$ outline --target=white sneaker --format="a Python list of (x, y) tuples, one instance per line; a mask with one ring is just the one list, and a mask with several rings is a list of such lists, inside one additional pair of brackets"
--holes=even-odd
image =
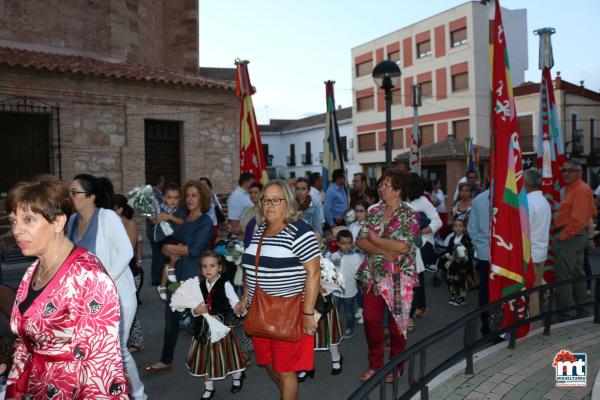
[(157, 289), (159, 296), (160, 297), (162, 301), (167, 301), (167, 296), (166, 289), (167, 291), (166, 287), (160, 286), (158, 286)]
[(358, 318), (356, 322), (359, 324), (363, 325), (364, 324), (364, 320), (362, 316), (359, 318)]
[(358, 308), (356, 313), (355, 314), (355, 318), (363, 319), (362, 318), (363, 314), (363, 310), (362, 308)]

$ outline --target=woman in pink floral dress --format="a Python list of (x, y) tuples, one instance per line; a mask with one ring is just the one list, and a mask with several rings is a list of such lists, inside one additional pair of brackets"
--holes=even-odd
[(106, 273), (98, 258), (83, 248), (74, 246), (65, 236), (65, 225), (72, 211), (72, 204), (68, 190), (56, 177), (42, 176), (16, 185), (9, 193), (6, 208), (13, 235), (23, 255), (39, 257), (26, 272), (18, 290), (11, 318), (11, 329), (17, 337), (14, 348), (13, 365), (8, 378), (6, 399), (127, 399), (127, 385), (119, 343), (119, 301), (114, 283)]
[[(419, 231), (418, 218), (404, 200), (409, 191), (410, 176), (387, 171), (383, 175), (379, 190), (384, 203), (372, 207), (356, 241), (356, 245), (368, 255), (359, 269), (357, 277), (364, 287), (364, 298), (363, 315), (368, 347), (369, 370), (363, 375), (362, 381), (369, 379), (384, 364), (384, 336), (383, 317), (386, 306), (390, 313), (389, 323), (390, 339), (390, 359), (405, 350), (407, 324), (412, 300), (412, 290), (418, 283), (415, 267), (415, 239)], [(391, 382), (395, 377), (390, 374), (386, 379)]]

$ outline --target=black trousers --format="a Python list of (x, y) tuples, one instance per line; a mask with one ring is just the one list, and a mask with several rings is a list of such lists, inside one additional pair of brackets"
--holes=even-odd
[(173, 312), (170, 307), (171, 293), (167, 291), (167, 300), (165, 304), (165, 324), (163, 346), (162, 353), (160, 361), (166, 364), (172, 364), (175, 349), (177, 342), (179, 330), (179, 323), (181, 312)]
[(425, 309), (427, 306), (426, 301), (425, 284), (425, 280), (424, 271), (418, 274), (419, 283), (419, 287), (413, 288), (413, 298), (410, 313), (409, 315), (412, 319), (414, 316), (414, 314), (417, 308), (421, 309)]
[[(477, 260), (476, 266), (479, 273), (479, 289), (478, 298), (480, 307), (489, 304), (489, 261), (483, 260)], [(482, 335), (490, 334), (489, 319), (489, 312), (485, 312), (480, 314), (481, 324), (481, 331)]]

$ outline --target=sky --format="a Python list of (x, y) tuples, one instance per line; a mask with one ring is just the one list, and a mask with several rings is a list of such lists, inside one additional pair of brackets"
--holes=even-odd
[[(352, 106), (351, 48), (466, 2), (465, 0), (374, 0), (370, 1), (348, 0), (256, 0), (252, 1), (232, 0), (200, 0), (199, 16), (200, 26), (200, 67), (234, 67), (235, 58), (250, 60), (249, 71), (252, 84), (257, 90), (253, 100), (259, 123), (266, 124), (271, 119), (294, 119), (325, 112), (325, 80), (334, 80), (336, 105), (344, 107)], [(510, 9), (527, 9), (528, 57), (529, 68), (525, 76), (526, 80), (539, 82), (541, 76), (537, 64), (539, 39), (532, 31), (542, 27), (553, 27), (557, 31), (552, 37), (555, 64), (553, 74), (560, 70), (562, 79), (578, 84), (583, 79), (587, 88), (600, 92), (600, 21), (600, 0), (501, 0), (502, 7)]]

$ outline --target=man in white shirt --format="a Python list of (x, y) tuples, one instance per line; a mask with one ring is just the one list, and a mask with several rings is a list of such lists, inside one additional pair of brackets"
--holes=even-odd
[(309, 175), (309, 180), (310, 186), (309, 195), (311, 196), (312, 202), (316, 205), (320, 205), (322, 209), (323, 203), (323, 191), (322, 193), (323, 185), (323, 179), (320, 173), (314, 172)]
[(252, 173), (246, 172), (240, 175), (238, 183), (239, 185), (231, 194), (227, 199), (229, 232), (236, 235), (240, 235), (245, 233), (241, 231), (240, 221), (247, 208), (253, 206), (253, 204), (250, 198), (248, 191), (250, 187), (256, 180), (255, 176)]
[[(542, 178), (541, 174), (535, 169), (528, 169), (523, 172), (524, 186), (527, 194), (529, 213), (531, 255), (535, 270), (536, 278), (535, 287), (542, 284), (544, 265), (547, 258), (551, 217), (551, 208), (547, 200), (540, 189)], [(531, 296), (530, 301), (531, 316), (535, 316), (539, 314), (539, 296)]]

